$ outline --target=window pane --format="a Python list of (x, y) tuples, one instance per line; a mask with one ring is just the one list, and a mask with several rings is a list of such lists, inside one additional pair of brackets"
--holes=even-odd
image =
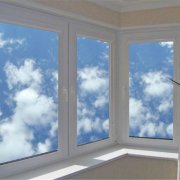
[(0, 163), (11, 161), (43, 153), (57, 150), (58, 146), (58, 136), (57, 132), (58, 124), (57, 122), (58, 118), (58, 97), (57, 93), (58, 85), (57, 78), (58, 80), (58, 34), (54, 32), (50, 32), (11, 24), (0, 23), (0, 104)]
[(173, 79), (173, 49), (174, 43), (170, 41), (166, 42), (158, 42), (136, 43), (129, 45), (130, 69), (130, 76), (129, 83), (130, 87), (129, 92), (129, 116), (130, 120), (129, 131), (129, 136), (136, 137), (141, 137), (163, 139), (173, 139), (173, 86), (170, 79)]
[(110, 47), (109, 43), (102, 41), (85, 37), (78, 36), (77, 41), (77, 91), (77, 136), (78, 134), (77, 141), (78, 145), (86, 144), (92, 142), (108, 138), (109, 136), (109, 62), (110, 56), (109, 58)]

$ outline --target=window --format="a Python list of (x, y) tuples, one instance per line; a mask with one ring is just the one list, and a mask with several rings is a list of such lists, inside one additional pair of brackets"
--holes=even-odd
[(174, 86), (171, 80), (179, 81), (178, 69), (179, 43), (178, 45), (179, 30), (174, 30), (167, 28), (159, 28), (155, 29), (151, 28), (149, 29), (144, 28), (140, 29), (121, 33), (120, 44), (120, 54), (119, 77), (120, 81), (119, 86), (120, 93), (119, 100), (120, 105), (119, 110), (119, 130), (118, 135), (119, 139), (119, 143), (136, 146), (142, 146), (148, 148), (162, 148), (174, 149), (178, 147), (178, 134), (179, 100), (179, 90), (177, 86)]
[(132, 137), (150, 138), (161, 139), (173, 139), (173, 86), (170, 79), (173, 79), (174, 75), (174, 67), (173, 63), (174, 59), (174, 41), (160, 41), (158, 42), (151, 42), (133, 43), (129, 45), (129, 72), (130, 76), (129, 81), (129, 136)]
[(115, 85), (114, 56), (115, 35), (113, 31), (98, 27), (86, 24), (80, 24), (70, 24), (69, 42), (70, 46), (69, 57), (69, 113), (69, 129), (71, 133), (69, 135), (69, 146), (70, 154), (76, 155), (89, 152), (95, 149), (102, 148), (115, 142), (114, 119), (114, 95), (115, 97), (114, 89)]
[[(0, 11), (1, 15), (0, 20), (0, 89), (0, 167), (0, 178), (38, 168), (43, 165), (46, 165), (60, 160), (67, 157), (68, 151), (68, 93), (67, 95), (68, 80), (68, 24), (61, 18), (32, 10), (0, 3)], [(12, 14), (9, 16), (9, 11)]]
[(77, 144), (81, 145), (108, 138), (109, 136), (109, 61), (110, 56), (109, 54), (110, 50), (110, 46), (108, 42), (103, 41), (82, 36), (78, 36), (77, 39)]
[(58, 149), (58, 132), (57, 134), (58, 126), (58, 33), (43, 30), (35, 29), (17, 25), (4, 23), (0, 23), (0, 54), (1, 58), (0, 71), (1, 74), (0, 87), (1, 92), (0, 97), (1, 101), (0, 106), (0, 163), (2, 163), (44, 153), (55, 151)]
[[(101, 27), (80, 23), (75, 25), (71, 22), (59, 17), (28, 9), (21, 8), (3, 4), (0, 8), (2, 16), (0, 16), (0, 90), (0, 130), (0, 178), (27, 171), (38, 168), (43, 165), (47, 165), (83, 152), (92, 151), (99, 148), (102, 148), (115, 142), (113, 107), (114, 97), (114, 80), (115, 76), (114, 55), (115, 31)], [(9, 16), (10, 9), (12, 14)]]

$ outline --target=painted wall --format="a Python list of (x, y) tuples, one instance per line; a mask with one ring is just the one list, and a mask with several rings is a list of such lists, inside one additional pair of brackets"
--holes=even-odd
[(177, 179), (177, 161), (170, 160), (145, 158), (139, 157), (131, 157), (127, 156), (111, 162), (103, 166), (92, 169), (72, 177), (69, 179)]
[[(125, 12), (119, 13), (103, 7), (87, 1), (83, 0), (49, 0), (27, 0), (29, 1), (38, 3), (42, 5), (60, 12), (64, 12), (62, 14), (65, 15), (76, 18), (78, 18), (91, 21), (92, 22), (97, 24), (98, 23), (105, 25), (108, 25), (114, 27), (133, 27), (154, 25), (158, 25), (162, 24), (163, 25), (176, 24), (180, 23), (180, 6), (174, 7), (170, 7), (154, 9), (143, 10), (139, 11)], [(68, 12), (67, 15), (65, 12)]]
[[(100, 23), (114, 27), (118, 27), (119, 25), (119, 13), (116, 12), (106, 8), (99, 6), (96, 5), (96, 4), (88, 2), (84, 0), (29, 0), (29, 1), (38, 3), (44, 6), (46, 6), (50, 8), (52, 8), (57, 11), (62, 11), (62, 14), (65, 15), (75, 18), (86, 19), (84, 20), (89, 20), (95, 23)], [(67, 14), (64, 12), (68, 12)]]
[(178, 7), (173, 7), (154, 9), (146, 10), (130, 12), (124, 12), (120, 14), (120, 26), (123, 27), (143, 26), (154, 25), (158, 25), (163, 24), (161, 25), (170, 24), (175, 24), (180, 23), (180, 6), (176, 6)]

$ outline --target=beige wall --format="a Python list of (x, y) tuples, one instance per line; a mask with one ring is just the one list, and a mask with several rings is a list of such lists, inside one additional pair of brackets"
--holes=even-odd
[[(79, 17), (88, 19), (92, 21), (93, 22), (98, 22), (103, 24), (107, 24), (113, 27), (113, 26), (118, 27), (119, 25), (119, 13), (113, 11), (103, 7), (95, 5), (94, 3), (90, 3), (85, 0), (29, 0), (29, 1), (38, 3), (53, 9), (62, 11), (70, 13), (72, 16), (73, 17), (80, 16)], [(76, 15), (74, 16), (73, 15), (73, 14)]]
[(89, 170), (85, 172), (74, 176), (69, 179), (177, 179), (177, 161), (153, 159), (148, 158), (136, 157), (131, 157), (125, 156), (127, 157), (124, 157), (109, 163), (103, 166)]
[(93, 3), (91, 3), (85, 0), (27, 0), (30, 2), (35, 2), (58, 11), (68, 12), (71, 16), (84, 18), (88, 19), (94, 23), (106, 24), (113, 27), (124, 27), (143, 26), (156, 25), (163, 24), (161, 25), (171, 24), (175, 24), (180, 23), (180, 6), (154, 9), (143, 10), (139, 11), (125, 12), (119, 13), (103, 7), (97, 5)]
[(155, 9), (138, 11), (131, 12), (127, 12), (121, 13), (120, 18), (120, 26), (123, 27), (128, 27), (150, 25), (156, 25), (163, 24), (161, 25), (169, 24), (173, 24), (180, 23), (180, 6), (176, 7), (172, 7)]

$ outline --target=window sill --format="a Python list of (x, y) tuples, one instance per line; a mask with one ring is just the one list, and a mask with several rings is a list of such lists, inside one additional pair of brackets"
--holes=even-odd
[(42, 179), (55, 179), (59, 178), (60, 179), (69, 178), (74, 175), (78, 173), (80, 173), (88, 169), (98, 166), (100, 166), (118, 158), (120, 158), (127, 155), (139, 157), (146, 157), (150, 158), (163, 159), (178, 160), (178, 153), (174, 152), (170, 152), (157, 150), (149, 150), (141, 148), (127, 147), (117, 146), (117, 145), (108, 149), (99, 151), (86, 155), (80, 156), (64, 161), (62, 161), (59, 163), (54, 164), (50, 166), (45, 167), (14, 176), (8, 177), (8, 179), (31, 179), (35, 180)]

